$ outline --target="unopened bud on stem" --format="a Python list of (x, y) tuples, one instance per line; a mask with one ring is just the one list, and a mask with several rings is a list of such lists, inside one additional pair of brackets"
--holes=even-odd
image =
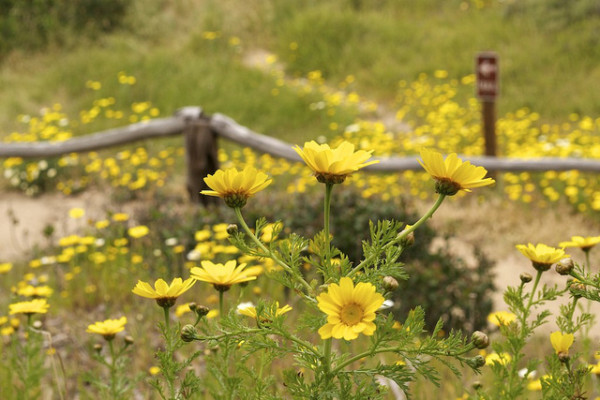
[(480, 349), (484, 349), (488, 347), (490, 342), (488, 336), (484, 333), (480, 331), (476, 331), (472, 333), (471, 340), (473, 344), (474, 344), (476, 348)]
[(197, 330), (193, 325), (189, 324), (187, 324), (181, 329), (181, 333), (180, 335), (181, 339), (185, 342), (191, 342), (196, 339), (197, 335)]
[(523, 284), (526, 283), (531, 282), (533, 278), (532, 277), (529, 273), (523, 273), (520, 275), (520, 279)]
[(394, 291), (398, 289), (399, 285), (398, 281), (393, 277), (391, 276), (385, 276), (383, 279), (383, 286), (385, 290), (390, 292)]
[(574, 266), (573, 260), (570, 258), (564, 258), (557, 263), (555, 268), (557, 273), (561, 275), (569, 275), (572, 270), (573, 270)]

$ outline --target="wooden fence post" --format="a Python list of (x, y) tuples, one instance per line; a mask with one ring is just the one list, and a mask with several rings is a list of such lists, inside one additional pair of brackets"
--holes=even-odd
[(210, 117), (205, 115), (200, 107), (187, 107), (178, 111), (176, 115), (184, 117), (185, 127), (183, 131), (185, 147), (187, 174), (186, 187), (191, 201), (205, 205), (215, 204), (219, 201), (216, 197), (200, 195), (201, 190), (209, 189), (203, 179), (209, 174), (214, 174), (219, 167), (218, 156), (217, 133), (213, 131), (210, 125)]

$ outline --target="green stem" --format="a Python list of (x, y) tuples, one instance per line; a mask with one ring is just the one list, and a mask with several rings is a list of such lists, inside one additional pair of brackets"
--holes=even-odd
[(533, 299), (542, 274), (542, 271), (537, 270), (537, 274), (534, 283), (534, 284), (529, 297), (528, 302), (523, 314), (524, 318), (523, 319), (523, 325), (525, 325), (526, 321), (527, 317), (528, 319), (530, 309), (533, 302)]
[(224, 313), (224, 292), (225, 291), (219, 290), (219, 311), (220, 317), (222, 320)]
[(312, 294), (313, 290), (311, 286), (298, 274), (294, 273), (291, 267), (277, 257), (268, 249), (264, 245), (254, 234), (249, 227), (245, 221), (242, 215), (241, 210), (238, 206), (234, 210), (238, 220), (240, 224), (246, 233), (254, 242), (259, 248), (279, 265), (287, 272), (291, 275), (302, 284), (306, 290), (308, 294)]
[(113, 399), (117, 399), (116, 380), (116, 357), (114, 349), (113, 340), (108, 340), (111, 358), (111, 362), (109, 366), (110, 368), (110, 376), (111, 394), (113, 398)]
[(598, 287), (597, 283), (588, 280), (575, 271), (573, 270), (568, 274), (573, 277), (575, 278), (581, 283), (587, 286), (587, 285), (600, 289), (600, 287)]
[(325, 261), (328, 269), (331, 265), (331, 260), (330, 223), (330, 209), (332, 189), (334, 184), (330, 183), (326, 183), (326, 188), (324, 202), (324, 233), (326, 245), (326, 253), (325, 255), (326, 259)]
[(324, 347), (324, 355), (323, 357), (325, 370), (328, 374), (331, 370), (331, 356), (332, 338), (329, 338), (325, 340)]
[(169, 333), (170, 325), (169, 311), (169, 307), (163, 307), (164, 317), (165, 321), (165, 325), (167, 334)]
[[(447, 195), (440, 194), (438, 198), (434, 204), (429, 211), (425, 214), (414, 224), (410, 227), (403, 230), (394, 240), (389, 242), (381, 248), (382, 252), (388, 248), (400, 242), (407, 237), (407, 235), (413, 232), (435, 213), (438, 208), (440, 207), (446, 196)], [(351, 270), (347, 276), (351, 277), (366, 266), (366, 265), (370, 264), (377, 255), (378, 254), (373, 254), (361, 262), (354, 268)]]
[(586, 263), (584, 272), (586, 272), (587, 273), (590, 269), (590, 249), (589, 249), (585, 251), (584, 250)]
[[(519, 334), (520, 343), (525, 343), (525, 339), (530, 333), (527, 321), (536, 291), (540, 281), (541, 276), (543, 272), (537, 269), (536, 277), (526, 305), (520, 318), (521, 328)], [(511, 364), (508, 382), (508, 393), (513, 393), (514, 383), (515, 379), (518, 379), (518, 374), (517, 369), (518, 365), (518, 361), (522, 356), (521, 352), (524, 345), (520, 345), (518, 350), (515, 351), (515, 359)]]
[[(570, 311), (569, 309), (568, 319), (571, 325), (572, 328), (573, 326), (573, 321), (572, 321), (574, 313), (579, 297), (575, 296), (574, 295), (572, 305)], [(574, 332), (570, 332), (568, 333), (572, 333)]]
[[(169, 311), (170, 307), (163, 307), (165, 323), (165, 352), (169, 358), (169, 359), (173, 359), (174, 348), (170, 328), (170, 324)], [(170, 397), (170, 399), (174, 399), (175, 391), (174, 378), (171, 371), (163, 371), (164, 376), (168, 386)]]
[[(412, 350), (408, 350), (403, 348), (397, 347), (387, 347), (374, 350), (369, 350), (358, 354), (342, 362), (332, 371), (332, 375), (339, 373), (342, 369), (351, 364), (361, 359), (381, 353), (390, 352), (396, 353), (400, 352), (407, 353), (418, 352), (422, 351), (418, 349)], [(459, 356), (467, 353), (476, 347), (471, 343), (469, 345), (460, 351), (450, 353), (441, 351), (427, 352), (426, 355), (443, 356)]]

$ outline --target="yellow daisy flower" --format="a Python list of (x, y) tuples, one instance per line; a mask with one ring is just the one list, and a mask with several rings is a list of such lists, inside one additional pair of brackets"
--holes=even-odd
[(31, 285), (27, 285), (18, 289), (17, 294), (26, 297), (49, 297), (53, 294), (53, 289), (48, 286), (39, 286), (35, 287)]
[(189, 278), (184, 281), (180, 278), (174, 278), (170, 285), (166, 283), (163, 279), (156, 280), (154, 289), (147, 283), (139, 280), (132, 292), (142, 297), (150, 298), (156, 300), (159, 306), (166, 308), (171, 307), (175, 304), (177, 298), (192, 287), (195, 284), (196, 280), (192, 278)]
[(86, 332), (90, 333), (94, 333), (102, 335), (106, 340), (112, 340), (116, 334), (124, 330), (127, 320), (125, 316), (124, 316), (119, 319), (108, 319), (104, 321), (100, 322), (96, 322), (88, 326)]
[(305, 142), (303, 149), (297, 145), (293, 148), (300, 156), (309, 168), (313, 170), (318, 181), (322, 183), (342, 183), (348, 175), (360, 169), (372, 164), (378, 163), (380, 160), (367, 161), (371, 156), (373, 150), (367, 151), (361, 150), (355, 151), (355, 146), (347, 141), (343, 141), (340, 145), (333, 149), (327, 144), (317, 144), (315, 141)]
[(4, 262), (6, 263), (0, 263), (0, 273), (5, 273), (9, 272), (12, 268), (13, 267), (12, 263)]
[(572, 236), (570, 241), (559, 242), (559, 247), (576, 247), (581, 249), (586, 252), (590, 250), (594, 246), (600, 242), (600, 236), (590, 237)]
[(423, 167), (436, 181), (436, 192), (442, 194), (450, 196), (455, 195), (458, 191), (463, 190), (469, 192), (474, 188), (492, 185), (495, 181), (491, 178), (484, 178), (487, 172), (485, 168), (473, 165), (468, 161), (464, 162), (454, 153), (450, 154), (444, 159), (441, 153), (423, 148), (420, 153), (422, 160), (418, 160)]
[(559, 331), (551, 333), (550, 337), (551, 343), (553, 347), (557, 354), (561, 354), (568, 355), (569, 348), (570, 348), (574, 341), (574, 334), (564, 334)]
[(512, 358), (509, 353), (490, 353), (485, 357), (485, 361), (486, 365), (492, 365), (496, 363), (501, 365), (505, 365), (511, 362)]
[(600, 362), (596, 363), (598, 364), (591, 364), (589, 365), (590, 369), (589, 372), (592, 374), (599, 375), (600, 377)]
[(78, 219), (82, 218), (85, 214), (85, 210), (81, 208), (73, 208), (69, 210), (69, 217), (73, 219)]
[(491, 323), (497, 326), (505, 326), (516, 320), (516, 315), (508, 311), (496, 311), (498, 312), (493, 312), (488, 315), (487, 320)]
[(231, 260), (223, 264), (215, 264), (207, 260), (201, 262), (202, 267), (195, 267), (190, 270), (191, 278), (213, 284), (214, 288), (223, 292), (228, 290), (234, 284), (255, 280), (262, 271), (262, 267), (252, 267), (245, 270), (246, 264), (242, 263), (236, 267), (236, 260)]
[[(247, 316), (256, 319), (258, 317), (256, 308), (250, 304), (244, 304), (239, 306), (238, 306), (237, 310), (239, 314)], [(280, 316), (292, 310), (292, 306), (286, 305), (280, 308), (279, 306), (279, 302), (275, 302), (275, 309), (276, 309), (274, 317)], [(261, 315), (261, 322), (268, 322), (272, 320), (273, 316), (269, 309), (264, 309), (265, 313)]]
[(529, 242), (527, 245), (520, 244), (515, 247), (524, 255), (530, 259), (535, 269), (539, 271), (546, 271), (555, 263), (566, 257), (568, 257), (562, 249), (557, 249), (540, 243), (535, 246)]
[(49, 306), (46, 299), (34, 299), (34, 300), (15, 303), (9, 305), (10, 315), (16, 314), (20, 313), (30, 315), (35, 313), (42, 314), (47, 313)]
[(218, 169), (214, 175), (209, 175), (204, 178), (204, 182), (213, 190), (203, 190), (199, 193), (206, 195), (221, 197), (229, 207), (236, 208), (242, 208), (246, 203), (247, 199), (259, 191), (267, 187), (273, 181), (266, 174), (255, 169), (254, 167), (249, 166), (240, 171), (235, 168), (231, 168), (224, 170)]
[(537, 379), (529, 382), (528, 381), (527, 388), (528, 390), (533, 391), (540, 391), (542, 390), (542, 386), (541, 379)]
[(143, 225), (138, 225), (140, 226), (135, 226), (128, 229), (128, 235), (133, 238), (140, 238), (147, 235), (149, 233), (149, 229), (148, 227)]
[(381, 306), (385, 300), (383, 296), (376, 292), (376, 288), (372, 284), (363, 282), (359, 283), (355, 286), (351, 278), (343, 277), (338, 284), (332, 283), (328, 288), (328, 292), (320, 294), (317, 298), (318, 302), (318, 308), (327, 315), (327, 323), (317, 331), (323, 340), (332, 337), (339, 339), (352, 340), (357, 338), (359, 333), (369, 336), (373, 335), (377, 327), (373, 322), (376, 317), (375, 313)]

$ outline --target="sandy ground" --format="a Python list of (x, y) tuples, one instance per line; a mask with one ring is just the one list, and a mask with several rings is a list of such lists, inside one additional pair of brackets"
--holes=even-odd
[[(444, 203), (431, 220), (432, 225), (452, 234), (452, 249), (460, 256), (469, 260), (465, 256), (472, 253), (473, 246), (479, 246), (496, 264), (494, 270), (497, 292), (493, 294), (496, 309), (501, 310), (505, 308), (502, 298), (503, 292), (507, 286), (518, 286), (521, 272), (535, 273), (528, 260), (517, 251), (514, 245), (529, 242), (556, 245), (561, 241), (569, 240), (572, 235), (593, 236), (600, 234), (596, 223), (580, 215), (572, 215), (566, 210), (540, 210), (498, 200), (493, 200), (479, 204), (476, 196), (461, 198), (451, 198)], [(23, 257), (36, 246), (44, 246), (49, 242), (42, 233), (47, 226), (52, 225), (55, 229), (55, 238), (75, 232), (86, 224), (88, 219), (97, 220), (105, 217), (109, 200), (99, 192), (88, 191), (74, 197), (67, 197), (57, 194), (49, 194), (36, 198), (30, 198), (17, 193), (3, 193), (0, 198), (0, 262), (13, 261)], [(565, 279), (552, 270), (543, 275), (541, 283), (564, 285)], [(68, 212), (73, 207), (80, 207), (86, 210), (86, 216), (78, 220), (69, 219)], [(569, 249), (575, 260), (584, 261), (581, 252), (577, 249)], [(543, 328), (552, 331), (558, 329), (552, 321)], [(553, 312), (558, 312), (560, 303), (554, 302), (550, 307)], [(597, 259), (592, 251), (592, 270), (596, 270)], [(600, 304), (591, 309), (600, 316)], [(11, 223), (14, 219), (19, 222), (15, 225)], [(423, 211), (429, 206), (423, 203)]]
[[(432, 225), (453, 233), (453, 242), (451, 248), (455, 249), (457, 254), (463, 256), (472, 252), (473, 246), (479, 246), (495, 263), (494, 271), (497, 290), (493, 297), (496, 310), (506, 309), (503, 299), (503, 292), (509, 286), (518, 286), (520, 282), (519, 275), (524, 272), (535, 276), (536, 272), (529, 261), (516, 248), (516, 244), (541, 243), (557, 247), (559, 242), (568, 241), (573, 236), (600, 236), (598, 223), (583, 215), (571, 213), (568, 207), (561, 207), (549, 209), (537, 209), (530, 206), (496, 199), (479, 205), (476, 197), (459, 199), (449, 199), (438, 210), (431, 221)], [(557, 285), (562, 289), (567, 277), (561, 276), (552, 269), (542, 275), (540, 284)], [(567, 248), (567, 252), (577, 262), (584, 262), (583, 252), (578, 249)], [(600, 249), (593, 249), (591, 253), (591, 271), (598, 271), (598, 253)], [(593, 302), (591, 312), (598, 316), (595, 328), (590, 332), (599, 332), (600, 304)], [(547, 332), (557, 330), (554, 318), (550, 316), (549, 323), (540, 328), (540, 332)], [(558, 314), (560, 305), (570, 302), (566, 301), (556, 301), (547, 304), (554, 315)]]

